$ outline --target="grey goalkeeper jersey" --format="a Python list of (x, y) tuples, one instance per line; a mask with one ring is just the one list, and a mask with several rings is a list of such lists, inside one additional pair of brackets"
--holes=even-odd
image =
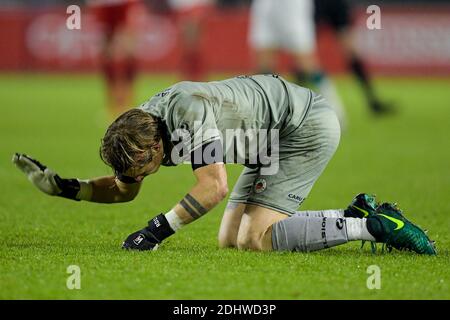
[[(248, 146), (261, 144), (258, 140), (265, 131), (270, 138), (272, 132), (276, 132), (280, 140), (301, 126), (310, 108), (313, 94), (310, 90), (291, 83), (276, 75), (256, 75), (252, 76), (241, 76), (221, 81), (205, 82), (179, 82), (156, 95), (139, 107), (159, 119), (163, 122), (166, 137), (170, 137), (172, 142), (180, 141), (180, 137), (190, 142), (185, 144), (187, 153), (191, 153), (200, 147), (209, 144), (213, 141), (221, 141), (225, 162), (238, 162), (235, 157), (226, 157), (232, 152), (240, 154), (239, 159), (243, 159), (247, 163), (252, 153)], [(236, 133), (240, 135), (244, 134), (247, 143), (236, 143)], [(166, 154), (173, 148), (165, 149)]]

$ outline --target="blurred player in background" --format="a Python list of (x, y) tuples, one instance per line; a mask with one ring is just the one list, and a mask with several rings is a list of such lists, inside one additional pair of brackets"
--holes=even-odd
[(201, 34), (204, 28), (204, 24), (205, 18), (210, 11), (214, 4), (214, 0), (166, 0), (175, 14), (176, 20), (181, 33), (182, 54), (181, 55), (181, 66), (182, 76), (184, 80), (193, 80), (198, 81), (204, 79), (205, 75), (204, 58), (203, 60), (200, 43)]
[(351, 27), (351, 9), (346, 0), (335, 0), (331, 1), (327, 0), (315, 0), (315, 20), (317, 24), (324, 23), (328, 24), (336, 34), (339, 41), (343, 49), (346, 61), (351, 71), (358, 80), (362, 87), (368, 104), (373, 112), (376, 114), (382, 114), (393, 110), (391, 107), (381, 102), (376, 95), (368, 73), (355, 47), (354, 42), (353, 35), (350, 29)]
[(137, 69), (136, 62), (134, 55), (135, 45), (135, 38), (132, 26), (132, 22), (135, 10), (142, 10), (141, 0), (88, 0), (87, 3), (97, 20), (101, 25), (103, 35), (101, 56), (100, 61), (102, 71), (106, 81), (107, 102), (112, 118), (126, 110), (133, 104), (133, 87)]
[(345, 123), (345, 118), (341, 101), (332, 82), (323, 71), (317, 58), (314, 16), (314, 5), (313, 0), (254, 0), (251, 4), (249, 41), (256, 54), (257, 66), (260, 73), (272, 73), (276, 68), (276, 56), (279, 50), (283, 50), (289, 53), (294, 59), (294, 66), (292, 72), (298, 85), (311, 85), (319, 90), (331, 103), (336, 109), (341, 125)]

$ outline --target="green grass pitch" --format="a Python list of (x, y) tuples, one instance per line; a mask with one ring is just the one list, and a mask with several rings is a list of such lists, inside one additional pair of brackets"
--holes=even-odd
[[(450, 175), (450, 92), (449, 79), (399, 78), (378, 78), (376, 84), (383, 97), (399, 104), (399, 114), (385, 118), (374, 118), (367, 110), (357, 84), (349, 77), (336, 78), (349, 116), (349, 124), (336, 154), (303, 205), (304, 209), (340, 208), (346, 206), (355, 194), (364, 191), (374, 193), (382, 200), (397, 202), (411, 220), (428, 229), (431, 237), (437, 241), (439, 256), (431, 257), (402, 252), (372, 254), (367, 246), (361, 251), (357, 242), (315, 253), (257, 253), (218, 248), (216, 239), (225, 201), (204, 217), (167, 240), (157, 252), (127, 252), (120, 249), (121, 242), (130, 233), (145, 225), (148, 219), (161, 212), (165, 212), (185, 195), (194, 180), (189, 165), (173, 168), (162, 168), (158, 175), (148, 177), (138, 198), (127, 204), (105, 205), (73, 201), (46, 196), (33, 187), (10, 161), (15, 151), (29, 154), (55, 170), (62, 176), (86, 178), (111, 173), (98, 157), (99, 142), (108, 124), (104, 103), (103, 85), (100, 77), (85, 75), (26, 75), (2, 74), (0, 82), (0, 299), (378, 299), (450, 299), (449, 257)], [(137, 101), (141, 102), (177, 80), (173, 76), (141, 77), (137, 85)], [(69, 290), (66, 286), (68, 265), (78, 265), (81, 270), (81, 290)], [(378, 265), (381, 271), (381, 290), (369, 290), (366, 286), (369, 265)], [(242, 168), (236, 165), (228, 165), (229, 187), (234, 184)]]

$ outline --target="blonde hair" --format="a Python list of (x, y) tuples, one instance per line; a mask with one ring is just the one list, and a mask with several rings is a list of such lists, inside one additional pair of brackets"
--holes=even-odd
[(114, 169), (117, 172), (122, 173), (131, 168), (143, 166), (152, 160), (152, 147), (160, 141), (161, 137), (161, 121), (140, 109), (131, 109), (118, 117), (108, 128), (101, 142), (100, 152), (100, 156), (103, 162)]

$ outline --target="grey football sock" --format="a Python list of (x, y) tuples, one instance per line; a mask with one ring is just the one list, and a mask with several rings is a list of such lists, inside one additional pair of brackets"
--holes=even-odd
[(294, 215), (276, 223), (272, 227), (272, 246), (274, 250), (281, 251), (298, 251), (307, 252), (324, 249), (342, 244), (347, 243), (348, 239), (345, 219), (341, 218), (315, 217), (311, 217)]
[(306, 211), (298, 211), (293, 215), (295, 216), (316, 217), (340, 218), (344, 218), (344, 209), (331, 209), (329, 210)]

